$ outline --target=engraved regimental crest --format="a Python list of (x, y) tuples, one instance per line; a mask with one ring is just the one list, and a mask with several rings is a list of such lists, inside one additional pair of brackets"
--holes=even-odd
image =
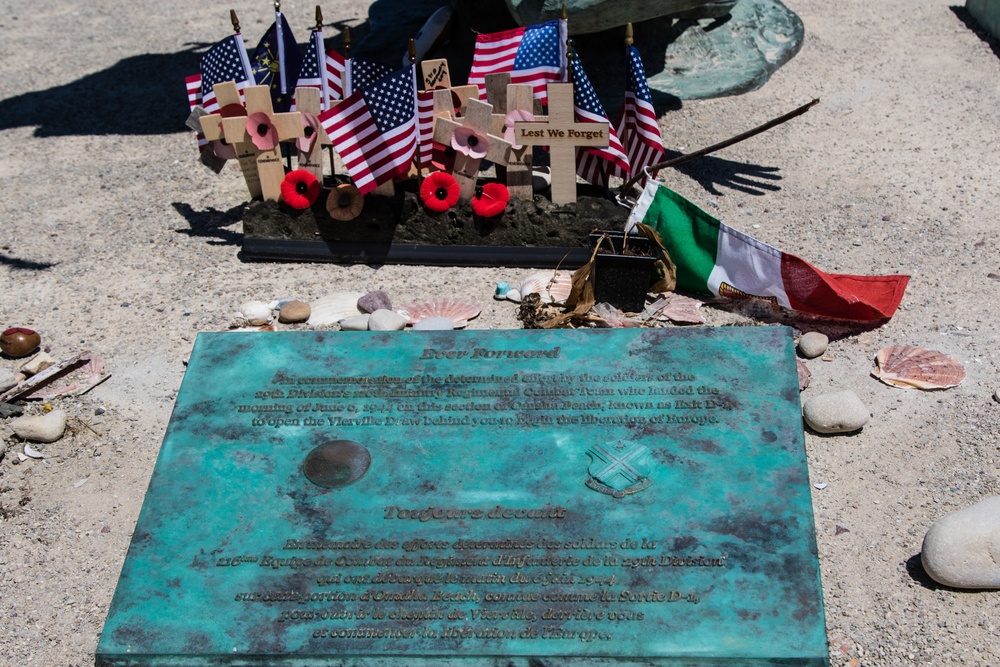
[(635, 493), (649, 487), (652, 483), (648, 476), (650, 472), (649, 459), (652, 451), (640, 444), (619, 441), (612, 446), (596, 445), (586, 451), (593, 460), (588, 470), (589, 476), (585, 484), (592, 489), (619, 498)]

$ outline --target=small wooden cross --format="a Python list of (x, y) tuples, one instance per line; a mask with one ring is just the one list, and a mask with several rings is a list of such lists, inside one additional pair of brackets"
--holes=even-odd
[[(323, 178), (322, 152), (324, 147), (331, 146), (332, 142), (322, 125), (318, 123), (314, 130), (317, 135), (309, 151), (298, 150), (298, 168), (310, 171), (322, 184)], [(315, 119), (321, 112), (321, 92), (318, 88), (304, 87), (297, 87), (295, 91), (296, 109), (303, 114), (311, 114)], [(336, 106), (340, 102), (332, 101), (331, 107)], [(309, 131), (303, 127), (304, 132)]]
[(447, 145), (451, 145), (451, 140), (457, 130), (462, 127), (470, 128), (480, 135), (485, 136), (488, 142), (485, 157), (473, 157), (456, 151), (453, 174), (460, 187), (460, 197), (464, 200), (471, 200), (474, 195), (481, 160), (486, 159), (501, 165), (505, 165), (509, 157), (511, 145), (501, 137), (489, 133), (491, 124), (492, 105), (471, 98), (467, 103), (465, 116), (457, 121), (442, 117), (436, 118), (433, 138), (436, 142)]
[(476, 85), (452, 86), (450, 77), (450, 73), (447, 59), (436, 59), (434, 60), (426, 60), (421, 62), (423, 90), (444, 89), (451, 91), (460, 108), (464, 110), (469, 99), (479, 99), (479, 91)]
[[(245, 117), (223, 119), (223, 132), (229, 143), (242, 142), (250, 142), (255, 150), (257, 167), (264, 200), (279, 201), (281, 193), (281, 185), (285, 175), (280, 149), (280, 143), (270, 150), (260, 151), (251, 142), (251, 136), (247, 131)], [(274, 113), (271, 101), (269, 86), (252, 86), (244, 89), (244, 94), (248, 116), (260, 112), (265, 114), (277, 131), (278, 141), (285, 141), (304, 136), (300, 112)]]
[[(492, 115), (491, 133), (498, 136), (504, 136), (507, 129), (505, 122), (508, 112), (517, 109), (534, 113), (533, 87), (529, 85), (514, 85), (509, 83), (511, 76), (507, 73), (486, 75), (487, 96), (495, 111)], [(532, 146), (522, 144), (518, 149), (512, 145), (510, 157), (505, 168), (498, 166), (498, 178), (506, 181), (511, 197), (528, 200), (533, 198), (532, 177)], [(535, 121), (545, 121), (544, 117), (540, 118), (536, 116)]]
[(576, 146), (592, 146), (605, 147), (609, 145), (610, 137), (609, 122), (574, 122), (574, 88), (572, 83), (549, 83), (548, 88), (549, 115), (546, 122), (515, 122), (515, 142), (526, 146), (545, 145), (550, 147), (551, 176), (552, 180), (551, 193), (552, 202), (558, 205), (577, 201), (576, 186)]
[[(256, 159), (256, 147), (249, 141), (229, 142), (233, 146), (251, 198), (262, 196), (260, 180), (258, 173)], [(213, 89), (220, 109), (236, 105), (243, 106), (237, 86), (234, 81), (216, 83)], [(224, 140), (223, 117), (220, 113), (205, 115), (200, 118), (203, 135), (210, 141), (219, 141)], [(244, 110), (243, 118), (245, 123), (246, 114)]]

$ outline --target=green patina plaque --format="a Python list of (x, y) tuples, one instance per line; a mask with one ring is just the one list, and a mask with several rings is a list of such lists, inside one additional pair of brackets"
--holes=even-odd
[(194, 348), (97, 650), (97, 665), (180, 665), (545, 667), (615, 665), (828, 665), (825, 628), (792, 341), (785, 327), (687, 329), (353, 333), (319, 332), (200, 334)]

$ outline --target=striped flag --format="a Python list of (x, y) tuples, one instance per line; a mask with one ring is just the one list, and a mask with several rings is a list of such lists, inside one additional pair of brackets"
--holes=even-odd
[(239, 33), (226, 38), (215, 45), (201, 58), (200, 79), (201, 77), (202, 106), (209, 113), (219, 112), (219, 106), (215, 99), (213, 88), (216, 83), (234, 81), (241, 92), (248, 85), (254, 85), (254, 80), (248, 56)]
[[(201, 88), (201, 74), (186, 76), (185, 82), (190, 111), (194, 111), (195, 108), (202, 103)], [(204, 135), (198, 132), (196, 136), (199, 149), (205, 146), (208, 142)]]
[[(303, 54), (301, 67), (295, 87), (307, 87), (316, 88), (321, 91), (320, 101), (322, 110), (328, 109), (331, 101), (338, 100), (342, 98), (342, 76), (344, 59), (334, 50), (324, 53), (324, 46), (322, 29), (314, 29), (311, 33)], [(291, 110), (295, 111), (295, 104), (293, 99)], [(340, 65), (338, 74), (337, 63), (338, 56)]]
[(346, 64), (348, 87), (346, 91), (348, 95), (380, 79), (393, 73), (393, 68), (388, 65), (364, 59), (352, 58)]
[(319, 119), (344, 163), (355, 185), (363, 195), (370, 192), (379, 185), (407, 172), (415, 153), (418, 136), (416, 106), (416, 77), (414, 65), (409, 65), (356, 91), (334, 108), (320, 114)]
[(629, 163), (620, 140), (613, 126), (611, 126), (606, 113), (581, 65), (578, 56), (572, 60), (573, 73), (575, 118), (576, 122), (609, 122), (609, 145), (605, 147), (577, 148), (577, 174), (594, 185), (606, 185), (606, 171), (611, 168), (616, 168), (626, 174), (630, 172)]
[(344, 95), (343, 85), (345, 73), (345, 57), (334, 49), (329, 49), (325, 55), (325, 65), (324, 76), (331, 94), (331, 100), (338, 100), (343, 99)]
[(898, 308), (910, 276), (900, 275), (869, 276), (825, 273), (808, 263), (727, 226), (675, 192), (654, 181), (649, 181), (627, 220), (627, 230), (639, 221), (654, 228), (662, 238), (664, 246), (677, 268), (677, 288), (731, 298), (756, 298), (786, 308), (827, 317), (861, 321), (876, 321), (890, 318)]
[(417, 112), (419, 155), (419, 168), (426, 168), (431, 166), (434, 147), (432, 139), (434, 124), (434, 90), (422, 90), (417, 92)]
[(533, 85), (534, 97), (547, 104), (547, 83), (566, 81), (566, 50), (567, 28), (565, 20), (560, 19), (502, 32), (478, 35), (476, 39), (473, 61), (468, 80), (469, 85), (478, 85), (481, 100), (486, 100), (485, 74), (510, 72), (512, 84)]
[[(665, 152), (661, 140), (657, 119), (639, 52), (633, 45), (628, 50), (628, 64), (626, 89), (623, 107), (616, 126), (617, 135), (622, 139), (627, 157), (633, 173), (638, 174), (643, 168), (660, 162)], [(614, 175), (625, 178), (626, 174), (616, 163), (610, 172)], [(640, 182), (640, 186), (644, 185), (645, 177)]]

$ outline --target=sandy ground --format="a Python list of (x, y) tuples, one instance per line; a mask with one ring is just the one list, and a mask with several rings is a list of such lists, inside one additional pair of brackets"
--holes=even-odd
[[(898, 315), (879, 329), (833, 341), (826, 361), (809, 361), (814, 381), (802, 398), (845, 386), (859, 393), (874, 419), (856, 436), (806, 436), (812, 482), (828, 485), (813, 492), (832, 665), (1000, 665), (1000, 592), (947, 590), (925, 578), (918, 559), (923, 534), (937, 518), (1000, 492), (1000, 406), (991, 396), (1000, 385), (998, 347), (1000, 274), (996, 209), (1000, 196), (1000, 49), (969, 29), (958, 10), (943, 0), (789, 0), (807, 28), (803, 50), (762, 89), (743, 96), (689, 103), (662, 118), (666, 146), (678, 152), (712, 144), (819, 96), (821, 105), (789, 124), (661, 178), (728, 223), (832, 272), (910, 274), (912, 281)], [(68, 436), (45, 449), (49, 459), (15, 464), (17, 449), (5, 427), (8, 452), (0, 466), (0, 663), (7, 665), (89, 665), (192, 343), (198, 332), (223, 329), (244, 299), (317, 298), (334, 291), (384, 289), (400, 302), (423, 295), (474, 295), (485, 309), (472, 328), (519, 328), (512, 305), (490, 299), (495, 283), (522, 274), (522, 270), (245, 263), (239, 256), (244, 185), (234, 168), (217, 177), (196, 163), (191, 136), (181, 128), (186, 107), (180, 80), (197, 67), (189, 48), (228, 35), (227, 7), (236, 7), (251, 42), (270, 24), (266, 4), (241, 0), (213, 8), (197, 0), (74, 3), (67, 0), (28, 5), (2, 0), (0, 24), (7, 48), (0, 62), (0, 153), (3, 293), (0, 324), (34, 327), (57, 358), (88, 349), (105, 358), (114, 377), (86, 396), (54, 402), (71, 414)], [(940, 393), (891, 389), (868, 376), (876, 350), (896, 342), (931, 347), (963, 360), (969, 377), (960, 387)], [(366, 3), (342, 2), (323, 7), (328, 21), (363, 21)], [(313, 3), (285, 2), (288, 15), (311, 16)], [(708, 312), (715, 324), (732, 316)]]

